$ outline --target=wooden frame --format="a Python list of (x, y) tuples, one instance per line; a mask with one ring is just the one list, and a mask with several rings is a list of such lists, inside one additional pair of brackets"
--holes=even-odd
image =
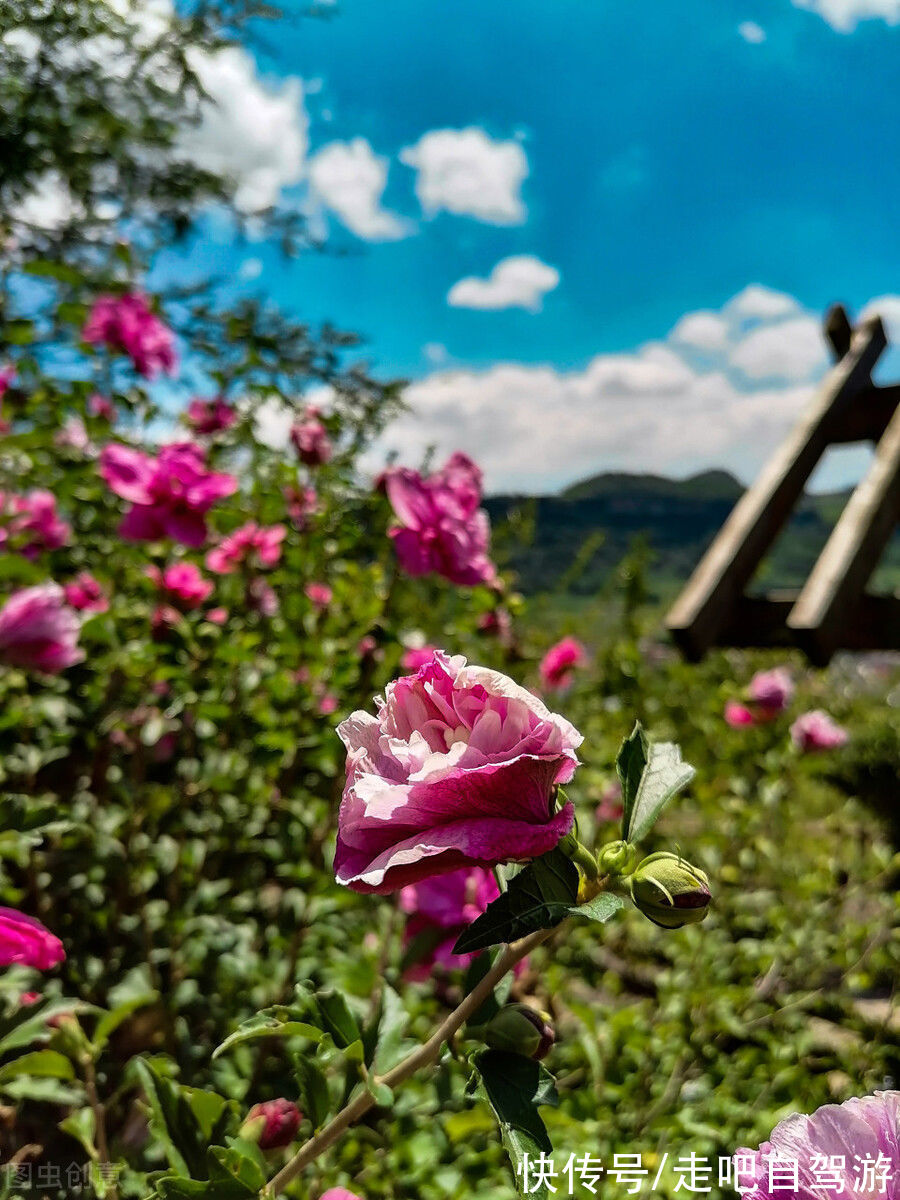
[[(825, 664), (837, 649), (900, 649), (900, 596), (873, 597), (864, 591), (900, 517), (900, 385), (881, 387), (872, 383), (871, 372), (888, 343), (881, 319), (873, 316), (853, 329), (844, 308), (835, 305), (826, 316), (825, 333), (836, 360), (801, 418), (758, 478), (739, 501), (668, 614), (666, 626), (688, 659), (699, 659), (713, 646), (799, 645), (815, 663)], [(801, 592), (772, 594), (764, 597), (746, 597), (745, 590), (760, 563), (791, 514), (810, 475), (829, 446), (867, 440), (877, 443), (874, 461), (850, 499)]]

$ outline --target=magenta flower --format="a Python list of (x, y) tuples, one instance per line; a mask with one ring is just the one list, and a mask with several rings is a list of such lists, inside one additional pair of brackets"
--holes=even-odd
[(0, 966), (22, 964), (41, 970), (47, 970), (57, 965), (66, 958), (62, 942), (36, 919), (10, 908), (0, 908)]
[(778, 1124), (769, 1137), (757, 1150), (739, 1149), (733, 1157), (735, 1186), (745, 1200), (775, 1200), (779, 1197), (789, 1197), (793, 1200), (816, 1200), (841, 1194), (849, 1199), (880, 1196), (883, 1200), (900, 1200), (900, 1092), (890, 1091), (823, 1106), (810, 1116), (795, 1113)]
[(228, 618), (228, 610), (223, 607), (214, 607), (205, 614), (207, 620), (217, 625), (224, 625)]
[(389, 893), (409, 884), (464, 867), (527, 860), (551, 850), (572, 826), (574, 814), (569, 802), (557, 811), (553, 802), (554, 786), (571, 780), (578, 762), (575, 751), (583, 739), (572, 725), (502, 673), (466, 664), (466, 659), (436, 651), (430, 663), (388, 685), (384, 699), (376, 700), (377, 717), (357, 710), (337, 730), (348, 751), (346, 780), (340, 812), (335, 865), (337, 881), (361, 892)]
[(464, 867), (435, 878), (425, 879), (405, 887), (400, 891), (400, 907), (408, 916), (404, 936), (406, 946), (417, 940), (426, 950), (406, 973), (410, 979), (423, 980), (430, 977), (433, 967), (452, 969), (466, 966), (474, 958), (474, 954), (453, 955), (452, 950), (458, 935), (483, 913), (487, 907), (500, 893), (492, 871), (479, 867)]
[(272, 567), (278, 563), (282, 552), (282, 544), (287, 532), (286, 526), (280, 524), (265, 527), (251, 521), (242, 526), (224, 539), (206, 555), (206, 566), (216, 574), (229, 574), (234, 572), (241, 563), (250, 562), (262, 568)]
[(146, 573), (159, 589), (175, 599), (181, 607), (188, 610), (197, 608), (207, 599), (214, 589), (214, 583), (205, 579), (195, 564), (187, 562), (179, 562), (166, 567), (164, 571), (155, 566), (147, 567)]
[(172, 331), (151, 311), (145, 297), (138, 293), (128, 293), (121, 296), (105, 295), (97, 297), (82, 333), (83, 341), (92, 344), (104, 344), (111, 349), (121, 351), (128, 355), (137, 371), (146, 378), (153, 379), (162, 371), (173, 375), (178, 367)]
[(778, 667), (768, 671), (758, 672), (754, 675), (748, 689), (748, 694), (751, 701), (773, 715), (784, 710), (790, 703), (793, 698), (795, 688), (790, 674), (786, 668)]
[(87, 572), (82, 572), (71, 582), (64, 587), (64, 594), (66, 602), (75, 610), (97, 613), (106, 612), (109, 608), (109, 601), (101, 586), (94, 576)]
[(303, 421), (295, 422), (290, 432), (290, 438), (301, 461), (308, 466), (318, 466), (327, 463), (332, 458), (333, 448), (327, 430), (319, 419), (319, 410), (311, 406), (307, 408)]
[(737, 728), (749, 726), (756, 724), (757, 718), (754, 712), (748, 706), (737, 701), (730, 700), (725, 704), (724, 715), (726, 723), (733, 728)]
[(114, 423), (117, 415), (115, 406), (110, 399), (100, 394), (95, 393), (88, 399), (88, 414), (96, 418), (105, 420), (111, 424)]
[(848, 733), (822, 710), (813, 710), (799, 716), (789, 729), (793, 743), (803, 752), (813, 752), (833, 749), (844, 745), (848, 739)]
[(401, 667), (408, 672), (416, 672), (421, 667), (432, 661), (435, 652), (437, 647), (427, 644), (420, 647), (411, 647), (405, 650), (400, 660)]
[(547, 688), (556, 690), (568, 687), (574, 678), (574, 670), (586, 664), (587, 658), (584, 646), (574, 637), (565, 637), (548, 650), (541, 662), (539, 670), (543, 685)]
[(295, 1138), (302, 1120), (302, 1113), (294, 1102), (282, 1098), (256, 1104), (248, 1113), (240, 1132), (245, 1139), (256, 1142), (261, 1150), (279, 1149), (288, 1146)]
[(82, 660), (85, 654), (77, 645), (80, 623), (77, 614), (65, 604), (63, 589), (53, 581), (14, 592), (0, 610), (0, 659), (9, 665), (36, 669), (50, 674), (57, 673)]
[(215, 502), (232, 494), (237, 488), (237, 481), (232, 475), (206, 470), (204, 449), (193, 443), (175, 443), (161, 447), (158, 457), (154, 458), (136, 449), (117, 443), (109, 443), (102, 451), (100, 457), (101, 474), (112, 491), (132, 504), (119, 528), (120, 535), (131, 540), (156, 540), (165, 536), (192, 547), (202, 546), (207, 534), (205, 515)]
[(315, 608), (321, 611), (325, 610), (331, 603), (333, 595), (332, 589), (327, 584), (319, 582), (312, 582), (307, 584), (304, 590), (307, 597)]
[(343, 1187), (336, 1187), (329, 1190), (320, 1197), (320, 1200), (360, 1200), (360, 1198)]
[(221, 396), (208, 401), (198, 397), (192, 400), (188, 406), (185, 415), (186, 421), (197, 435), (211, 435), (225, 430), (231, 427), (237, 419), (237, 413)]
[(466, 586), (494, 582), (497, 570), (488, 557), (490, 532), (487, 514), (479, 506), (481, 499), (481, 473), (475, 464), (462, 453), (452, 456), (441, 470), (426, 478), (406, 467), (386, 471), (380, 480), (400, 524), (389, 529), (401, 567), (413, 577), (436, 573), (456, 584)]
[(71, 533), (71, 527), (58, 515), (55, 496), (47, 490), (33, 490), (24, 495), (13, 495), (6, 498), (6, 508), (11, 517), (0, 541), (4, 543), (10, 538), (15, 538), (20, 553), (30, 559), (36, 559), (41, 552), (55, 550), (67, 544)]

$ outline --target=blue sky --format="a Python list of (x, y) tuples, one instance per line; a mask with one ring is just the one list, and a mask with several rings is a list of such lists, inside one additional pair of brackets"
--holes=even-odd
[[(267, 293), (298, 314), (360, 331), (378, 371), (410, 377), (416, 414), (389, 435), (384, 446), (414, 459), (428, 443), (482, 452), (489, 484), (547, 490), (599, 468), (655, 469), (682, 473), (720, 462), (748, 478), (791, 422), (826, 364), (813, 324), (827, 303), (840, 298), (858, 310), (878, 296), (887, 317), (900, 316), (900, 160), (897, 131), (900, 0), (708, 0), (645, 0), (640, 5), (578, 0), (391, 0), (345, 0), (328, 20), (288, 19), (258, 27), (247, 42), (253, 94), (279, 105), (258, 115), (273, 146), (232, 144), (240, 171), (269, 171), (285, 203), (302, 205), (328, 236), (329, 252), (287, 261), (266, 244), (236, 245), (227, 231), (213, 229), (191, 252), (191, 267), (254, 275), (239, 286)], [(862, 461), (851, 454), (828, 467), (823, 482), (844, 482)], [(277, 161), (291, 134), (297, 143), (294, 161)]]

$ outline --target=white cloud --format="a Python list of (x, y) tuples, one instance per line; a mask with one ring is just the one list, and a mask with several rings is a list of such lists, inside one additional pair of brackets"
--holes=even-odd
[(471, 276), (460, 279), (450, 290), (446, 299), (451, 306), (478, 309), (500, 309), (520, 307), (532, 312), (540, 311), (544, 296), (559, 285), (560, 273), (530, 254), (507, 257), (496, 264), (487, 279)]
[(254, 419), (254, 431), (259, 441), (274, 450), (280, 450), (287, 446), (291, 427), (295, 419), (295, 412), (277, 396), (271, 396), (257, 408)]
[(236, 202), (239, 208), (252, 213), (277, 204), (283, 189), (302, 180), (308, 144), (308, 120), (303, 101), (302, 81), (294, 76), (271, 82), (260, 79), (253, 58), (241, 48), (229, 47), (213, 53), (191, 50), (189, 59), (210, 98), (203, 103), (201, 121), (196, 127), (184, 129), (179, 138), (179, 151), (200, 167), (230, 176), (237, 183)]
[(753, 21), (744, 21), (738, 27), (738, 33), (745, 41), (751, 44), (760, 44), (766, 40), (766, 32), (759, 24)]
[(528, 161), (519, 142), (494, 140), (481, 128), (469, 127), (461, 130), (447, 129), (433, 130), (422, 136), (416, 144), (401, 151), (400, 160), (417, 171), (416, 193), (423, 210), (429, 217), (442, 210), (494, 224), (517, 224), (525, 221), (526, 211), (519, 192), (528, 172)]
[(394, 240), (406, 236), (414, 228), (410, 222), (384, 209), (381, 204), (388, 173), (388, 159), (377, 156), (364, 138), (358, 137), (348, 142), (334, 141), (319, 151), (310, 161), (310, 179), (314, 195), (340, 218), (343, 223), (357, 236), (371, 241)]
[(57, 171), (47, 171), (39, 178), (34, 188), (13, 210), (13, 218), (40, 229), (50, 231), (63, 227), (69, 219), (78, 215), (83, 211), (76, 203), (66, 183)]
[(411, 384), (404, 395), (410, 410), (393, 423), (365, 464), (374, 472), (381, 468), (386, 452), (396, 451), (401, 462), (417, 464), (433, 444), (438, 457), (462, 448), (482, 464), (489, 491), (551, 491), (591, 473), (609, 469), (681, 473), (716, 466), (730, 468), (745, 480), (755, 473), (792, 424), (811, 395), (816, 375), (828, 365), (817, 321), (790, 296), (754, 285), (717, 310), (702, 310), (684, 315), (665, 340), (649, 343), (630, 352), (598, 355), (580, 370), (564, 371), (552, 366), (505, 362), (480, 370), (442, 368)]
[(900, 344), (900, 295), (885, 295), (873, 299), (863, 308), (860, 314), (860, 318), (867, 318), (876, 314), (882, 317), (892, 350), (896, 351)]
[(900, 0), (792, 0), (795, 6), (813, 11), (822, 17), (836, 30), (843, 33), (853, 32), (859, 21), (869, 19), (882, 19), (889, 25), (900, 24)]
[(259, 278), (263, 270), (263, 263), (261, 259), (254, 257), (243, 260), (240, 266), (238, 273), (241, 280), (246, 281), (251, 281)]

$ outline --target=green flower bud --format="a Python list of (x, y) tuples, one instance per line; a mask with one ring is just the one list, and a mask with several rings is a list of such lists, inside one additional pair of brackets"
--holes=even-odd
[(523, 1004), (514, 1004), (503, 1007), (488, 1023), (484, 1030), (484, 1039), (487, 1045), (498, 1050), (520, 1054), (535, 1060), (542, 1060), (555, 1042), (555, 1032), (548, 1014), (537, 1011)]
[(601, 875), (628, 875), (633, 868), (637, 852), (634, 846), (624, 840), (618, 840), (607, 843), (601, 847), (598, 856), (598, 862)]
[(637, 908), (655, 924), (668, 928), (678, 928), (684, 925), (703, 921), (711, 899), (708, 876), (675, 853), (659, 852), (647, 856), (637, 867), (630, 879), (631, 896)]

